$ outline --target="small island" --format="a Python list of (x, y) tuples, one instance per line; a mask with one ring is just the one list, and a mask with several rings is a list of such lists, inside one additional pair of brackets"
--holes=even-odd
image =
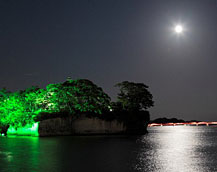
[(152, 120), (151, 119), (148, 125), (148, 127), (159, 126), (178, 126), (182, 125), (193, 126), (201, 126), (205, 125), (208, 126), (213, 125), (217, 125), (217, 122), (206, 122), (194, 120), (186, 121), (182, 119), (173, 118), (169, 118), (163, 117), (164, 118), (159, 118)]
[(6, 135), (44, 136), (71, 135), (85, 135), (108, 134), (143, 134), (147, 133), (147, 126), (151, 117), (147, 109), (153, 106), (152, 94), (148, 90), (148, 86), (142, 83), (136, 83), (125, 81), (114, 85), (120, 89), (116, 102), (112, 102), (110, 97), (99, 87), (90, 80), (84, 79), (73, 80), (69, 77), (65, 82), (61, 83), (47, 85), (45, 89), (37, 87), (32, 87), (21, 91), (13, 92), (8, 91), (5, 89), (0, 89), (0, 135)]
[(202, 122), (200, 121), (194, 120), (186, 121), (182, 119), (173, 118), (169, 118), (163, 117), (164, 118), (159, 118), (152, 120), (151, 119), (149, 123), (151, 123), (149, 124), (154, 123), (162, 124), (171, 123), (185, 123), (198, 122)]

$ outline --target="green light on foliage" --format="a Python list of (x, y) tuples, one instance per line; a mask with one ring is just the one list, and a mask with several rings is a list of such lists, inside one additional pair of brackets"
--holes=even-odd
[(7, 132), (8, 135), (12, 135), (25, 136), (39, 136), (38, 130), (39, 124), (39, 122), (36, 122), (38, 123), (34, 123), (31, 127), (31, 125), (27, 125), (23, 127), (18, 128), (16, 129), (12, 127), (9, 127), (8, 131)]
[(57, 113), (61, 114), (76, 115), (80, 113), (86, 113), (84, 112), (102, 114), (103, 111), (107, 111), (109, 110), (108, 106), (110, 105), (110, 98), (101, 88), (96, 85), (91, 81), (85, 79), (73, 80), (69, 79), (65, 82), (56, 84), (50, 84), (46, 86), (46, 89), (41, 89), (37, 87), (31, 87), (21, 91), (14, 92), (10, 92), (4, 89), (0, 89), (0, 129), (5, 127), (10, 126), (8, 134), (23, 135), (38, 135), (38, 131), (35, 131), (33, 124), (37, 121), (42, 120), (47, 118), (49, 114), (53, 114)]

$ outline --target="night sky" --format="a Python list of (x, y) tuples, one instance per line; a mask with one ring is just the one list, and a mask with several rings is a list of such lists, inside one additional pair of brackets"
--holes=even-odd
[[(116, 83), (126, 80), (136, 82), (142, 82), (148, 85), (154, 97), (155, 106), (150, 109), (152, 119), (159, 117), (174, 117), (188, 120), (192, 119), (210, 121), (217, 121), (217, 1), (213, 0), (170, 0), (76, 0), (49, 0), (0, 0), (0, 88), (5, 87), (12, 91), (28, 88), (33, 85), (37, 85), (43, 88), (48, 84), (62, 82), (69, 76), (73, 79), (86, 78), (91, 80), (98, 85), (115, 100), (117, 89), (113, 87)], [(180, 35), (175, 34), (172, 29), (176, 23), (181, 23), (186, 30)]]

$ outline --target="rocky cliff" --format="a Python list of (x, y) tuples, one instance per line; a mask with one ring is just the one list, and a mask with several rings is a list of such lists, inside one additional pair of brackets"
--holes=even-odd
[(44, 120), (40, 122), (38, 133), (39, 131), (39, 136), (44, 136), (65, 135), (85, 135), (106, 134), (119, 134), (124, 133), (126, 132), (126, 128), (123, 123), (116, 121), (118, 120), (109, 121), (103, 120), (96, 118), (90, 118), (84, 117), (74, 120), (72, 118), (68, 117), (66, 118), (57, 118)]
[(149, 121), (150, 117), (149, 112), (145, 111), (139, 112), (130, 112), (110, 113), (102, 115), (101, 118), (92, 115), (84, 114), (80, 114), (78, 119), (72, 116), (57, 117), (45, 119), (38, 121), (32, 125), (27, 125), (23, 127), (17, 128), (10, 127), (7, 131), (7, 135), (14, 135), (37, 136), (42, 136), (75, 135), (94, 135), (105, 134), (103, 135), (112, 134), (143, 134), (147, 133), (147, 125)]

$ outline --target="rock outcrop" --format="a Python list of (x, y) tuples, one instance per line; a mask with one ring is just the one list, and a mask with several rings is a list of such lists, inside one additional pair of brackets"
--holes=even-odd
[(10, 127), (7, 131), (8, 135), (31, 136), (53, 136), (76, 135), (98, 135), (121, 134), (131, 134), (135, 135), (139, 134), (139, 135), (147, 133), (147, 127), (150, 117), (149, 112), (145, 111), (139, 112), (130, 112), (110, 113), (102, 115), (101, 118), (91, 115), (85, 114), (81, 114), (76, 119), (75, 116), (68, 116), (56, 117), (40, 120), (32, 125), (27, 125), (23, 127), (17, 128)]
[(91, 118), (83, 117), (75, 120), (69, 117), (65, 118), (57, 118), (44, 120), (40, 122), (38, 133), (39, 131), (39, 136), (44, 136), (65, 135), (86, 135), (107, 134), (119, 134), (124, 133), (126, 132), (126, 128), (124, 124), (121, 122), (116, 121), (118, 120), (108, 121), (97, 118)]

